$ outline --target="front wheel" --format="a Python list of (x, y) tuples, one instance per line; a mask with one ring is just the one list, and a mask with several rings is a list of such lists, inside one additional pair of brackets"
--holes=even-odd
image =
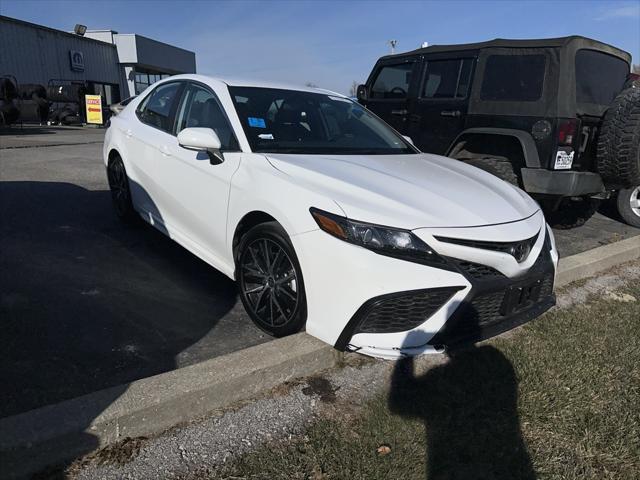
[(127, 174), (121, 158), (116, 156), (109, 161), (107, 168), (107, 175), (114, 209), (118, 218), (126, 222), (132, 222), (136, 217), (136, 213), (132, 203), (131, 193)]
[(640, 186), (619, 190), (617, 197), (617, 211), (626, 223), (632, 226), (640, 228)]
[(273, 336), (280, 337), (295, 333), (302, 329), (306, 321), (307, 311), (303, 277), (297, 257), (288, 236), (282, 227), (277, 222), (269, 222), (252, 227), (243, 237), (238, 248), (236, 275), (241, 300), (249, 316), (260, 329)]

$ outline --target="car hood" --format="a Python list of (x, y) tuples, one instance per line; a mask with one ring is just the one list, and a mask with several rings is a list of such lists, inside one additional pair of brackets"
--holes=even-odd
[(340, 206), (348, 218), (362, 221), (408, 229), (427, 227), (470, 227), (512, 222), (524, 219), (534, 214), (540, 208), (527, 194), (492, 175), (479, 169), (449, 158), (430, 154), (390, 155), (322, 155), (266, 154), (267, 158), (275, 168), (291, 176), (295, 182), (329, 197)]

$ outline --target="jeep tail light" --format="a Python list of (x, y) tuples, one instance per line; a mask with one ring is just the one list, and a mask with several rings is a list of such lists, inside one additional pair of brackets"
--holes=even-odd
[(574, 140), (577, 129), (577, 119), (569, 119), (567, 120), (561, 120), (558, 125), (558, 143), (561, 145), (572, 145)]

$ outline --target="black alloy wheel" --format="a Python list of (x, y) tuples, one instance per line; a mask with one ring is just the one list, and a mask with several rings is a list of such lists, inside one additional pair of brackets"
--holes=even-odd
[(258, 327), (271, 335), (278, 337), (287, 335), (300, 331), (306, 320), (306, 300), (302, 276), (296, 255), (285, 231), (275, 221), (253, 227), (243, 238), (238, 251), (237, 276), (241, 299), (250, 317)]
[(128, 178), (123, 162), (118, 156), (109, 161), (107, 169), (107, 174), (113, 205), (117, 216), (124, 221), (132, 221), (135, 217), (135, 211), (132, 202)]

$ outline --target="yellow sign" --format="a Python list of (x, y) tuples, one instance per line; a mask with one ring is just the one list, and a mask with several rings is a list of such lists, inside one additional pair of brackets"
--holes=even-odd
[(102, 110), (101, 97), (100, 95), (85, 95), (86, 117), (87, 123), (92, 124), (102, 124), (103, 122)]

